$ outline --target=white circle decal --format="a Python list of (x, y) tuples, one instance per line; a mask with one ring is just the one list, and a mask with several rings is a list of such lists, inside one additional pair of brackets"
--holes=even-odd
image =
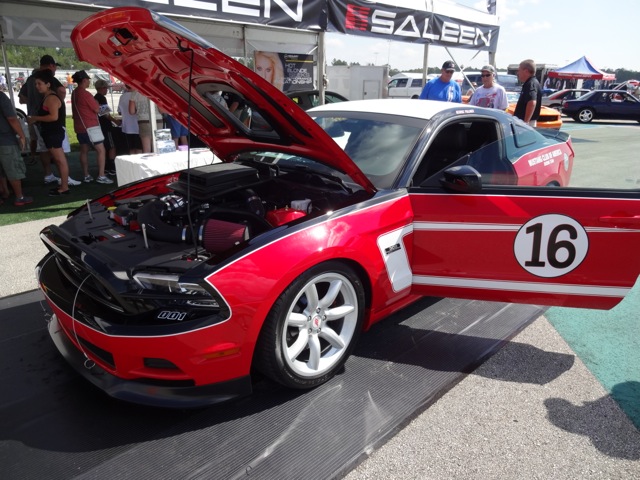
[(514, 253), (519, 264), (531, 274), (541, 277), (550, 278), (562, 276), (578, 267), (587, 255), (589, 243), (587, 233), (580, 223), (567, 216), (555, 214), (550, 214), (533, 218), (521, 227), (516, 236), (514, 247)]

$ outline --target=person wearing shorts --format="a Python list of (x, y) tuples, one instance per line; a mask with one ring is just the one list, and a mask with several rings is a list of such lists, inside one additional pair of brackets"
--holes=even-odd
[[(0, 92), (0, 177), (6, 178), (14, 192), (15, 197), (14, 206), (23, 206), (33, 202), (33, 198), (24, 196), (22, 189), (22, 180), (26, 175), (26, 166), (21, 156), (21, 150), (26, 149), (26, 138), (16, 112), (11, 103), (10, 99), (4, 92)], [(0, 204), (4, 201), (0, 200)]]
[(139, 134), (139, 129), (137, 115), (129, 113), (129, 105), (131, 96), (133, 91), (129, 85), (125, 85), (125, 91), (121, 96), (118, 106), (118, 113), (122, 116), (121, 124), (121, 128), (127, 142), (129, 154), (137, 154), (142, 153), (142, 146)]
[(34, 72), (35, 87), (39, 93), (43, 95), (43, 100), (36, 115), (30, 115), (27, 120), (30, 125), (38, 123), (39, 132), (45, 145), (58, 168), (60, 173), (60, 180), (59, 187), (50, 190), (49, 195), (53, 196), (66, 195), (70, 193), (68, 180), (69, 174), (67, 159), (62, 147), (65, 136), (64, 124), (65, 120), (65, 105), (53, 89), (55, 78), (51, 70), (45, 69)]
[(93, 147), (97, 154), (98, 175), (96, 179), (96, 183), (110, 184), (114, 182), (105, 175), (105, 167), (106, 153), (104, 143), (104, 137), (100, 140), (91, 140), (88, 129), (95, 127), (100, 127), (98, 117), (98, 113), (100, 109), (99, 104), (87, 89), (90, 84), (90, 77), (83, 69), (74, 73), (72, 77), (77, 86), (74, 90), (71, 96), (71, 101), (75, 131), (80, 145), (80, 160), (83, 171), (84, 178), (84, 182), (93, 182), (93, 177), (89, 174), (88, 159), (89, 148)]
[(112, 176), (116, 174), (115, 167), (116, 148), (112, 133), (112, 126), (116, 121), (111, 114), (111, 109), (107, 100), (106, 94), (111, 86), (105, 79), (100, 79), (93, 83), (97, 92), (94, 96), (100, 107), (98, 114), (100, 125), (104, 138), (104, 145), (106, 153), (105, 173)]

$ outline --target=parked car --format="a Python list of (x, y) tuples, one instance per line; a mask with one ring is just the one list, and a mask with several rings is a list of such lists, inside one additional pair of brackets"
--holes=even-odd
[(542, 98), (542, 105), (555, 109), (561, 112), (564, 101), (572, 100), (576, 99), (592, 90), (586, 89), (563, 89)]
[[(308, 91), (300, 91), (288, 92), (286, 95), (302, 108), (305, 110), (312, 108), (320, 104), (319, 97), (319, 90), (310, 90)], [(335, 92), (326, 91), (324, 92), (325, 98), (325, 103), (333, 103), (347, 101), (347, 98)]]
[[(290, 388), (311, 388), (326, 382), (342, 369), (362, 331), (425, 295), (611, 309), (633, 285), (640, 270), (640, 258), (635, 254), (640, 234), (630, 218), (640, 214), (639, 202), (621, 193), (581, 190), (565, 196), (547, 184), (568, 184), (573, 158), (570, 137), (564, 132), (539, 132), (502, 111), (427, 101), (401, 100), (366, 100), (326, 104), (305, 113), (273, 85), (176, 23), (142, 8), (122, 7), (93, 14), (75, 27), (70, 37), (78, 57), (119, 77), (182, 121), (190, 111), (190, 127), (223, 162), (143, 180), (115, 190), (75, 210), (62, 224), (48, 226), (40, 234), (49, 251), (36, 267), (39, 284), (53, 314), (48, 329), (57, 348), (82, 376), (115, 398), (146, 404), (179, 407), (204, 405), (250, 393), (255, 371)], [(234, 94), (251, 109), (251, 123), (244, 123), (216, 99), (223, 92)], [(197, 70), (189, 72), (195, 54)], [(254, 114), (262, 120), (254, 128)]]
[(571, 117), (576, 121), (582, 123), (588, 123), (595, 119), (640, 121), (640, 100), (627, 91), (623, 90), (595, 90), (574, 100), (565, 101), (562, 108), (564, 114)]

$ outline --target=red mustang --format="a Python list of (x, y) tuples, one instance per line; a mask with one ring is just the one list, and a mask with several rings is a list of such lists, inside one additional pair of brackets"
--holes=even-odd
[(423, 295), (609, 309), (627, 294), (640, 272), (640, 203), (638, 191), (586, 190), (547, 187), (568, 185), (574, 156), (568, 136), (557, 131), (544, 136), (503, 112), (459, 105), (406, 100), (343, 102), (305, 112), (265, 80), (173, 22), (142, 8), (112, 8), (87, 19), (76, 27), (71, 36), (79, 58), (102, 68), (143, 93), (184, 124), (214, 151), (223, 162), (140, 181), (121, 188), (73, 212), (62, 225), (46, 227), (40, 234), (49, 252), (38, 265), (38, 281), (54, 313), (49, 332), (59, 350), (83, 376), (114, 397), (140, 403), (178, 407), (204, 405), (251, 393), (251, 372), (257, 370), (291, 388), (309, 388), (328, 381), (345, 362), (362, 331)]

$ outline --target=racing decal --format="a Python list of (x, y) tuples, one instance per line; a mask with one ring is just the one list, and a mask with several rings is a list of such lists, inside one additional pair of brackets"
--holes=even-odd
[(588, 254), (589, 240), (586, 232), (582, 225), (572, 218), (564, 215), (549, 214), (532, 218), (519, 229), (514, 242), (514, 253), (519, 264), (528, 272), (538, 277), (553, 278), (567, 274), (579, 266)]
[(380, 251), (394, 292), (410, 287), (412, 283), (412, 272), (408, 257), (403, 242), (403, 238), (413, 232), (413, 226), (409, 225), (399, 229), (389, 232), (378, 237), (377, 244)]

